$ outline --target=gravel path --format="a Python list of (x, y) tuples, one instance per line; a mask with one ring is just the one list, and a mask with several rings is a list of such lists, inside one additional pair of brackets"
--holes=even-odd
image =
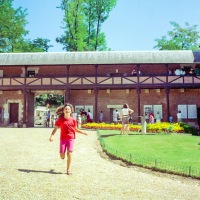
[(59, 141), (59, 133), (57, 132), (53, 143), (49, 143), (48, 139), (52, 130), (51, 128), (0, 128), (0, 148), (1, 152), (0, 157), (0, 200), (59, 200), (78, 200), (76, 199), (85, 200), (136, 200), (140, 199), (149, 200), (200, 200), (200, 181), (194, 179), (154, 172), (137, 167), (129, 167), (123, 166), (106, 158), (101, 156), (99, 144), (97, 139), (97, 135), (95, 131), (88, 131), (88, 137), (78, 134), (73, 155), (72, 167), (73, 175), (69, 176), (65, 174), (66, 160), (61, 160), (58, 153)]

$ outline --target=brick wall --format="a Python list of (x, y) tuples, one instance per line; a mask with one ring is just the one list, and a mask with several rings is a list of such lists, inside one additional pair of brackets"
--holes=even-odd
[[(98, 112), (103, 111), (104, 115), (104, 121), (109, 122), (112, 117), (110, 108), (107, 108), (107, 105), (123, 105), (124, 103), (128, 103), (130, 108), (134, 110), (133, 119), (134, 122), (138, 122), (138, 114), (139, 116), (137, 105), (138, 107), (138, 100), (137, 93), (135, 89), (131, 90), (110, 90), (110, 94), (105, 90), (98, 90)], [(172, 89), (169, 94), (170, 108), (170, 113), (173, 117), (176, 122), (176, 114), (178, 110), (178, 104), (194, 104), (200, 107), (200, 89), (187, 89), (183, 90), (179, 89)], [(162, 105), (163, 117), (163, 121), (168, 121), (167, 114), (167, 107), (166, 94), (164, 89), (159, 90), (153, 89), (148, 90), (146, 89), (142, 89), (140, 95), (140, 114), (143, 114), (144, 105)], [(75, 105), (92, 105), (95, 110), (95, 97), (93, 89), (90, 95), (87, 90), (71, 90), (69, 97), (69, 102)], [(17, 100), (23, 103), (23, 94), (19, 91), (4, 91), (0, 96), (0, 107), (4, 109), (8, 102), (14, 102)], [(192, 120), (191, 118), (190, 120), (184, 119), (184, 121), (196, 121), (196, 119)], [(21, 116), (24, 114), (21, 110)]]

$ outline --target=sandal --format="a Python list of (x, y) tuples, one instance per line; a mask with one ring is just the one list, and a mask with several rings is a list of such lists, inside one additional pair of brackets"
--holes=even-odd
[(71, 171), (69, 170), (67, 170), (67, 175), (72, 175)]

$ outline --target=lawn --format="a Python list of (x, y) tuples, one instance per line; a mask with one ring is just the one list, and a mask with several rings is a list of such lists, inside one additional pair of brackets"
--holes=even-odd
[(126, 160), (135, 164), (143, 165), (149, 167), (157, 167), (161, 169), (176, 171), (182, 173), (182, 171), (197, 170), (200, 177), (200, 137), (187, 134), (180, 133), (148, 134), (141, 134), (132, 132), (128, 135), (120, 135), (119, 131), (113, 130), (99, 130), (97, 134), (101, 135), (100, 140), (106, 151), (111, 154), (122, 159)]

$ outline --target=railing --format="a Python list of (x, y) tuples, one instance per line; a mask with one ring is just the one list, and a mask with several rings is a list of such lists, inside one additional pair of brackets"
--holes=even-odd
[(97, 76), (99, 77), (93, 76), (72, 76), (68, 77), (64, 76), (66, 77), (30, 77), (14, 77), (10, 78), (8, 77), (4, 78), (4, 77), (0, 78), (0, 88), (2, 87), (13, 86), (48, 86), (83, 86), (94, 85), (99, 86), (112, 85), (116, 85), (124, 87), (124, 85), (129, 86), (143, 86), (141, 85), (148, 86), (155, 86), (157, 85), (163, 87), (167, 85), (168, 86), (173, 86), (180, 85), (185, 86), (194, 85), (199, 86), (200, 82), (200, 76), (137, 76), (115, 76)]

